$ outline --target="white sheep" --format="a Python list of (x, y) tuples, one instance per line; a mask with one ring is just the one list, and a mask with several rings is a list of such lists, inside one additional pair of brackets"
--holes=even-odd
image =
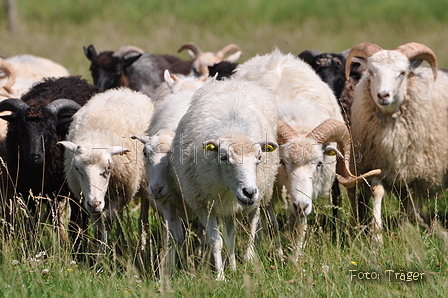
[(214, 81), (204, 84), (193, 96), (191, 106), (179, 123), (174, 140), (173, 169), (179, 180), (181, 191), (186, 202), (206, 229), (206, 233), (219, 280), (224, 278), (224, 270), (221, 253), (223, 244), (218, 225), (221, 220), (225, 221), (230, 268), (236, 271), (235, 246), (235, 218), (244, 215), (249, 215), (250, 228), (249, 245), (245, 255), (246, 259), (253, 257), (254, 252), (253, 241), (260, 213), (259, 206), (263, 199), (270, 200), (277, 171), (278, 152), (270, 153), (278, 147), (275, 141), (277, 137), (276, 132), (277, 114), (272, 96), (267, 90), (252, 82), (230, 81)]
[[(145, 145), (143, 150), (146, 160), (146, 173), (149, 184), (148, 191), (154, 202), (156, 208), (162, 215), (169, 233), (179, 248), (183, 246), (184, 242), (184, 236), (183, 227), (181, 219), (187, 219), (193, 216), (187, 211), (188, 207), (179, 200), (181, 196), (177, 183), (177, 179), (172, 174), (170, 170), (172, 157), (172, 143), (178, 123), (189, 107), (194, 92), (203, 85), (206, 78), (187, 77), (171, 74), (166, 69), (165, 74), (165, 79), (166, 83), (157, 88), (154, 98), (156, 104), (152, 118), (146, 135), (142, 136), (133, 136), (133, 138), (139, 139)], [(168, 260), (172, 262), (173, 255), (171, 250)], [(170, 268), (173, 263), (169, 264)]]
[[(221, 49), (215, 53), (213, 52), (203, 52), (199, 47), (199, 46), (192, 42), (180, 46), (178, 53), (186, 49), (187, 49), (190, 57), (193, 62), (192, 67), (196, 74), (199, 75), (208, 76), (209, 72), (208, 66), (213, 66), (213, 65), (222, 61), (235, 62), (241, 57), (242, 53), (241, 49), (237, 45), (233, 44), (229, 44), (225, 46)], [(229, 55), (227, 54), (234, 52), (233, 54)]]
[[(382, 227), (381, 206), (385, 191), (395, 190), (401, 199), (406, 199), (405, 206), (409, 216), (413, 211), (418, 218), (422, 200), (430, 195), (430, 191), (441, 190), (448, 171), (448, 74), (437, 69), (436, 56), (430, 48), (422, 44), (413, 42), (401, 45), (394, 50), (384, 50), (374, 43), (364, 42), (354, 47), (347, 57), (346, 74), (352, 62), (357, 62), (367, 69), (355, 89), (351, 114), (353, 141), (360, 146), (355, 148), (359, 155), (359, 160), (355, 165), (359, 171), (381, 168), (382, 174), (371, 181), (373, 205), (373, 237), (380, 242), (382, 241), (381, 231)], [(360, 201), (367, 197), (370, 190), (362, 187)], [(363, 216), (367, 202), (360, 203), (360, 215)], [(431, 68), (418, 66), (425, 60), (430, 64)], [(355, 195), (353, 191), (350, 194), (353, 205), (355, 205)]]
[[(317, 198), (328, 197), (331, 186), (336, 175), (340, 183), (347, 187), (351, 187), (360, 177), (353, 176), (348, 169), (348, 144), (350, 140), (348, 129), (344, 123), (340, 108), (333, 92), (307, 63), (290, 54), (283, 54), (277, 49), (271, 53), (262, 56), (258, 55), (238, 66), (234, 77), (257, 82), (272, 92), (275, 96), (279, 119), (278, 138), (281, 164), (276, 183), (279, 189), (286, 187), (289, 199), (290, 212), (297, 220), (296, 250), (299, 254), (302, 247), (307, 227), (307, 216), (311, 213), (313, 200)], [(272, 220), (276, 226), (272, 213), (272, 207), (268, 205), (268, 210)], [(377, 170), (364, 176), (377, 175)], [(339, 146), (339, 150), (335, 147), (337, 142)], [(336, 154), (340, 157), (336, 160)]]
[[(66, 147), (64, 165), (69, 187), (76, 197), (89, 213), (94, 226), (101, 241), (100, 250), (104, 249), (107, 237), (106, 230), (110, 229), (110, 224), (113, 218), (121, 215), (123, 209), (140, 190), (142, 197), (142, 202), (148, 199), (143, 155), (138, 150), (136, 141), (130, 139), (130, 136), (137, 134), (144, 134), (147, 128), (154, 109), (153, 103), (149, 97), (141, 93), (133, 91), (127, 88), (117, 88), (95, 95), (74, 115), (66, 141), (59, 142)], [(101, 219), (104, 208), (107, 225), (105, 229)]]

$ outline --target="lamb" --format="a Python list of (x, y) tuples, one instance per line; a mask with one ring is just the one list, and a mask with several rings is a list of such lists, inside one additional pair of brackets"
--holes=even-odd
[[(367, 69), (355, 89), (351, 118), (354, 144), (360, 144), (355, 149), (361, 157), (355, 165), (358, 171), (380, 168), (383, 174), (371, 180), (373, 207), (372, 237), (381, 244), (382, 240), (382, 232), (381, 205), (385, 191), (395, 190), (409, 215), (413, 212), (419, 221), (419, 210), (423, 200), (443, 186), (443, 181), (447, 179), (448, 163), (448, 95), (446, 91), (448, 86), (448, 73), (438, 70), (436, 57), (433, 51), (425, 45), (413, 42), (400, 45), (394, 50), (385, 50), (373, 43), (364, 42), (355, 46), (349, 54), (347, 59), (346, 74), (352, 62), (360, 63)], [(356, 204), (354, 191), (349, 194), (356, 214), (364, 218), (369, 190), (362, 184), (359, 206)], [(422, 61), (427, 61), (432, 68), (419, 67)]]
[(151, 97), (154, 96), (155, 89), (164, 82), (163, 74), (165, 69), (177, 74), (187, 75), (192, 72), (192, 61), (184, 61), (176, 57), (169, 55), (153, 55), (135, 46), (126, 45), (121, 47), (116, 52), (106, 51), (98, 53), (94, 45), (90, 45), (84, 48), (84, 55), (91, 61), (90, 68), (94, 84), (104, 91), (105, 90), (121, 86), (128, 87), (134, 90), (139, 91)]
[[(186, 49), (187, 49), (190, 56), (193, 62), (192, 66), (197, 76), (208, 76), (209, 72), (208, 66), (211, 66), (222, 61), (235, 62), (242, 56), (242, 52), (238, 46), (234, 44), (229, 44), (225, 46), (221, 49), (215, 53), (211, 52), (203, 52), (195, 43), (191, 42), (181, 46), (178, 51), (178, 53)], [(226, 57), (226, 55), (233, 52), (234, 53)]]
[(174, 146), (172, 169), (179, 179), (179, 184), (186, 203), (196, 215), (205, 229), (219, 281), (224, 278), (224, 268), (222, 260), (222, 239), (220, 235), (218, 224), (221, 220), (225, 222), (230, 268), (236, 271), (235, 246), (235, 218), (248, 214), (250, 225), (249, 245), (244, 258), (250, 259), (254, 254), (253, 239), (256, 231), (260, 212), (259, 207), (262, 200), (270, 200), (277, 171), (276, 136), (276, 128), (277, 115), (272, 95), (267, 90), (252, 82), (227, 80), (222, 82), (215, 80), (205, 84), (195, 92), (190, 107), (179, 123), (173, 142)]
[[(20, 98), (9, 98), (0, 102), (0, 112), (8, 111), (13, 113), (0, 117), (9, 122), (5, 141), (7, 152), (5, 160), (9, 170), (10, 183), (14, 188), (14, 193), (7, 194), (6, 198), (20, 195), (26, 200), (32, 216), (37, 220), (36, 206), (33, 199), (28, 199), (28, 194), (50, 197), (52, 204), (61, 207), (58, 220), (61, 237), (66, 238), (62, 212), (65, 207), (66, 198), (69, 197), (69, 190), (65, 182), (63, 164), (63, 149), (57, 146), (57, 142), (65, 139), (73, 114), (95, 94), (100, 91), (80, 77), (69, 76), (58, 78), (48, 78), (35, 85), (25, 94)], [(78, 224), (82, 227), (82, 214), (77, 207), (77, 202), (70, 200), (71, 214), (70, 231), (78, 231)]]
[[(155, 204), (157, 210), (159, 210), (163, 216), (169, 234), (180, 249), (184, 244), (184, 234), (181, 219), (191, 219), (193, 216), (191, 212), (185, 212), (187, 207), (179, 201), (181, 194), (177, 185), (177, 181), (170, 171), (172, 156), (172, 143), (178, 123), (189, 107), (193, 93), (204, 84), (205, 77), (198, 78), (178, 76), (171, 74), (166, 69), (165, 74), (166, 85), (162, 85), (156, 90), (155, 101), (156, 103), (154, 112), (146, 135), (142, 136), (133, 136), (133, 138), (139, 139), (145, 145), (143, 150), (146, 160), (146, 173), (149, 184), (148, 191)], [(174, 255), (170, 249), (169, 261), (168, 265), (172, 268)]]
[[(283, 54), (277, 49), (271, 53), (262, 56), (258, 55), (239, 65), (235, 74), (235, 79), (242, 79), (257, 82), (274, 94), (280, 122), (278, 128), (278, 140), (281, 165), (278, 174), (276, 184), (279, 190), (285, 186), (289, 197), (290, 212), (297, 220), (296, 252), (300, 253), (303, 243), (307, 226), (307, 217), (311, 212), (314, 199), (327, 197), (336, 172), (337, 180), (346, 187), (351, 187), (360, 179), (376, 175), (376, 170), (358, 177), (352, 175), (348, 169), (349, 152), (347, 148), (350, 139), (348, 130), (344, 122), (337, 101), (331, 89), (320, 78), (308, 64), (290, 54)], [(278, 228), (273, 215), (272, 206), (268, 205), (267, 209), (274, 224), (274, 229)], [(335, 143), (339, 146), (338, 150)]]
[[(148, 200), (143, 155), (137, 152), (137, 143), (129, 138), (133, 134), (143, 134), (148, 127), (154, 107), (150, 98), (144, 94), (125, 88), (118, 88), (103, 92), (92, 97), (89, 102), (74, 115), (66, 141), (58, 142), (65, 147), (64, 169), (69, 187), (78, 200), (82, 201), (82, 205), (88, 212), (93, 223), (96, 237), (100, 240), (99, 251), (104, 252), (108, 233), (115, 217), (120, 217), (124, 208), (138, 192), (142, 195), (142, 200)], [(103, 223), (102, 215), (105, 209), (105, 215), (106, 227)], [(121, 237), (120, 227), (118, 224), (118, 233)]]

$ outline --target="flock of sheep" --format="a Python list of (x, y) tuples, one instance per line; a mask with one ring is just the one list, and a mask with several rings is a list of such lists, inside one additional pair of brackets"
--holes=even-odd
[[(373, 43), (365, 42), (338, 54), (306, 50), (298, 55), (284, 54), (278, 49), (237, 64), (242, 53), (238, 46), (231, 44), (216, 52), (204, 52), (194, 43), (186, 43), (178, 51), (188, 50), (191, 60), (185, 61), (170, 55), (153, 55), (134, 46), (124, 46), (116, 51), (98, 52), (93, 45), (84, 48), (84, 53), (89, 60), (94, 86), (78, 76), (70, 76), (64, 67), (46, 59), (25, 55), (0, 60), (0, 106), (1, 118), (0, 153), (6, 167), (2, 172), (3, 191), (2, 212), (6, 222), (11, 222), (14, 197), (24, 197), (32, 216), (37, 207), (33, 196), (47, 196), (57, 213), (57, 227), (62, 241), (72, 244), (74, 252), (82, 250), (89, 219), (93, 224), (100, 252), (104, 251), (111, 225), (135, 196), (140, 198), (140, 227), (147, 229), (150, 207), (161, 214), (173, 245), (181, 250), (185, 245), (184, 222), (197, 218), (205, 231), (218, 279), (224, 279), (222, 225), (226, 234), (230, 270), (236, 270), (235, 243), (236, 218), (248, 218), (248, 246), (244, 255), (246, 262), (255, 256), (255, 237), (260, 230), (261, 208), (265, 208), (268, 220), (279, 232), (273, 205), (285, 192), (291, 214), (295, 219), (296, 239), (293, 245), (298, 256), (306, 238), (307, 220), (315, 199), (340, 196), (339, 183), (348, 188), (354, 217), (364, 224), (372, 196), (372, 237), (382, 243), (381, 205), (385, 192), (395, 191), (403, 201), (404, 210), (418, 222), (423, 222), (419, 211), (424, 200), (443, 190), (447, 181), (448, 163), (448, 73), (438, 68), (435, 54), (429, 47), (415, 42), (404, 44), (393, 50), (385, 50)], [(67, 201), (70, 207), (68, 231), (64, 219)], [(169, 267), (174, 268), (174, 253), (170, 250)], [(281, 243), (277, 240), (278, 252), (282, 254)], [(431, 68), (419, 66), (425, 60)]]

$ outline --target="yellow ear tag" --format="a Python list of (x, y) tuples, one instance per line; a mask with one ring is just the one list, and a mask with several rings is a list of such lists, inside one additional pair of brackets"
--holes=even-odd
[(327, 155), (332, 156), (338, 155), (336, 154), (338, 153), (334, 150), (332, 150), (328, 152)]
[(270, 144), (266, 144), (264, 147), (264, 151), (267, 152), (271, 152), (276, 150), (276, 148), (275, 148), (271, 145)]
[(215, 145), (210, 143), (211, 144), (207, 144), (205, 148), (205, 150), (214, 150), (216, 148)]

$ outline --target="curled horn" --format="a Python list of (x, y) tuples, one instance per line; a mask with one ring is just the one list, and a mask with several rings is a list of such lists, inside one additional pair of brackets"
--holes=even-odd
[(52, 112), (52, 113), (57, 115), (62, 110), (69, 109), (78, 110), (82, 107), (79, 104), (72, 100), (63, 98), (64, 99), (58, 99), (53, 101), (46, 106), (46, 108)]
[(297, 134), (293, 128), (287, 123), (282, 119), (278, 119), (277, 126), (278, 124), (277, 141), (279, 145), (283, 145), (287, 143), (293, 136)]
[(9, 98), (0, 102), (0, 112), (6, 111), (10, 111), (15, 113), (19, 111), (27, 109), (29, 106), (23, 101), (17, 98)]
[(181, 46), (177, 52), (179, 53), (180, 52), (186, 49), (190, 50), (194, 53), (195, 57), (196, 57), (203, 52), (202, 51), (195, 43), (192, 42), (188, 43), (187, 43)]
[(324, 144), (330, 142), (336, 142), (344, 158), (345, 159), (337, 159), (336, 172), (338, 181), (347, 188), (354, 187), (358, 181), (365, 179), (369, 179), (380, 174), (381, 170), (378, 169), (370, 171), (359, 176), (354, 176), (350, 171), (347, 163), (350, 159), (350, 152), (345, 150), (350, 142), (350, 135), (348, 129), (345, 124), (334, 119), (327, 119), (309, 133), (307, 137), (315, 139), (318, 144)]
[(438, 68), (437, 61), (435, 54), (430, 48), (423, 44), (415, 42), (410, 42), (412, 43), (407, 43), (400, 46), (395, 49), (397, 51), (401, 53), (410, 60), (423, 60), (427, 61), (430, 65), (432, 69), (434, 80), (435, 81), (437, 77)]
[(2, 70), (5, 74), (4, 78), (5, 77), (9, 78), (3, 87), (4, 90), (11, 94), (13, 93), (12, 87), (16, 81), (16, 75), (14, 71), (12, 66), (4, 60), (2, 59), (0, 59), (0, 70)]
[(235, 44), (228, 44), (221, 49), (215, 54), (218, 58), (222, 60), (226, 54), (233, 52), (241, 52), (241, 49)]
[(144, 52), (143, 50), (135, 46), (129, 45), (125, 45), (121, 47), (116, 51), (112, 54), (112, 56), (121, 58), (130, 53), (136, 53), (143, 54)]
[(349, 53), (346, 60), (345, 71), (345, 75), (347, 80), (349, 77), (350, 72), (352, 63), (352, 58), (356, 57), (360, 57), (366, 59), (366, 60), (371, 56), (377, 52), (383, 50), (382, 48), (375, 44), (370, 42), (363, 42), (358, 44), (354, 47), (352, 49)]

